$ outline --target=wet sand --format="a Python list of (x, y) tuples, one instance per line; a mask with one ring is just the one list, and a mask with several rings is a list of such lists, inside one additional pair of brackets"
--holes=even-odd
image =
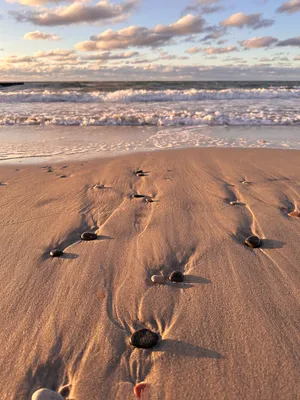
[[(258, 149), (218, 149), (214, 148), (163, 151), (74, 163), (30, 166), (8, 166), (0, 168), (0, 262), (0, 344), (0, 399), (5, 400), (28, 400), (37, 389), (46, 388), (62, 393), (64, 398), (80, 400), (133, 399), (138, 395), (143, 399), (267, 400), (272, 399), (297, 400), (300, 392), (300, 248), (299, 244), (300, 218), (287, 216), (300, 206), (300, 155), (298, 151)], [(159, 343), (147, 350), (133, 347), (130, 343), (132, 333), (144, 327), (159, 334)], [(245, 246), (244, 241), (250, 234), (261, 238), (261, 247), (253, 249)], [(171, 282), (168, 277), (175, 269), (185, 274), (183, 283)], [(97, 233), (97, 240), (83, 241), (79, 236), (86, 231)], [(52, 258), (48, 253), (55, 248), (64, 250), (63, 256)], [(164, 275), (165, 281), (159, 284), (151, 280), (152, 275)]]

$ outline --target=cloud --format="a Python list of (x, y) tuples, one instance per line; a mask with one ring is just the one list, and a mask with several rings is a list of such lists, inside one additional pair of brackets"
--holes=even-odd
[(76, 49), (83, 51), (111, 50), (132, 47), (142, 47), (146, 46), (153, 47), (169, 44), (173, 38), (202, 32), (204, 28), (205, 22), (201, 16), (195, 16), (190, 14), (183, 17), (174, 23), (169, 25), (157, 25), (152, 29), (144, 27), (132, 26), (116, 31), (109, 29), (96, 36), (91, 36), (89, 41), (80, 42), (75, 45)]
[(285, 80), (287, 75), (292, 80), (297, 80), (300, 73), (300, 65), (296, 66), (276, 65), (247, 65), (236, 63), (229, 65), (221, 65), (217, 66), (209, 65), (198, 65), (188, 66), (179, 64), (175, 64), (170, 67), (162, 64), (154, 65), (123, 65), (119, 66), (105, 65), (96, 62), (88, 64), (68, 64), (46, 65), (41, 63), (23, 64), (0, 64), (0, 71), (3, 80), (42, 80), (46, 75), (48, 79), (59, 80), (75, 80), (88, 79), (93, 80), (98, 78), (101, 73), (101, 80), (121, 80), (126, 76), (128, 80), (232, 80), (251, 80), (255, 76), (259, 76), (263, 80)]
[(44, 9), (37, 11), (11, 11), (10, 14), (19, 22), (29, 22), (41, 26), (48, 26), (69, 25), (79, 23), (91, 23), (95, 22), (114, 23), (122, 21), (128, 17), (134, 11), (138, 4), (138, 0), (126, 0), (122, 3), (116, 4), (112, 4), (107, 0), (100, 0), (100, 2), (95, 5), (88, 5), (76, 2), (68, 6), (62, 6), (52, 10)]
[(300, 55), (298, 55), (293, 59), (296, 61), (300, 61)]
[(300, 46), (300, 36), (292, 38), (291, 38), (284, 40), (278, 42), (277, 45), (278, 47), (293, 46)]
[(30, 63), (35, 61), (34, 57), (26, 56), (13, 56), (13, 55), (4, 58), (0, 60), (2, 62), (10, 64), (21, 63)]
[(248, 49), (259, 48), (263, 48), (268, 47), (277, 42), (279, 40), (271, 36), (266, 36), (264, 37), (257, 37), (253, 38), (240, 42), (240, 43), (244, 48)]
[(300, 11), (300, 0), (289, 0), (281, 5), (276, 11), (279, 12), (283, 13), (284, 12), (290, 13), (291, 14)]
[(57, 50), (49, 51), (40, 51), (35, 53), (35, 57), (40, 58), (45, 58), (58, 57), (56, 56), (63, 57), (69, 57), (69, 56), (74, 54), (74, 52), (73, 50), (55, 49)]
[(213, 47), (203, 48), (193, 47), (185, 51), (188, 52), (186, 53), (192, 54), (200, 52), (206, 53), (207, 55), (211, 55), (227, 53), (235, 51), (238, 51), (238, 48), (235, 46), (229, 46), (227, 47)]
[(234, 27), (241, 28), (245, 27), (245, 26), (253, 29), (257, 29), (270, 26), (273, 25), (274, 21), (269, 19), (264, 19), (262, 18), (262, 14), (257, 13), (255, 14), (251, 14), (247, 15), (242, 12), (240, 12), (230, 16), (229, 18), (221, 22), (221, 25), (225, 27)]
[(205, 32), (209, 32), (208, 34), (201, 39), (201, 41), (215, 40), (218, 39), (223, 36), (227, 33), (227, 29), (226, 27), (214, 26), (210, 26), (205, 28)]
[(29, 32), (24, 35), (23, 39), (26, 40), (49, 40), (56, 41), (61, 39), (61, 38), (54, 34), (49, 34), (38, 31), (32, 31), (34, 32)]
[(6, 0), (7, 2), (12, 3), (18, 3), (23, 5), (34, 6), (39, 6), (44, 5), (48, 3), (60, 3), (65, 1), (72, 2), (75, 0)]
[(199, 33), (203, 31), (204, 26), (205, 22), (202, 17), (191, 15), (193, 14), (188, 14), (180, 19), (174, 23), (169, 25), (163, 25), (159, 24), (154, 28), (154, 32), (160, 34), (167, 34), (172, 36), (179, 35), (185, 35), (195, 33)]
[(127, 52), (115, 54), (110, 53), (112, 52), (106, 51), (108, 52), (104, 52), (94, 55), (84, 56), (80, 58), (83, 60), (97, 60), (101, 61), (116, 60), (128, 59), (139, 55), (139, 52)]
[(183, 15), (187, 12), (197, 12), (203, 14), (210, 14), (223, 10), (223, 8), (220, 4), (220, 0), (198, 0), (197, 2), (192, 5), (188, 5), (181, 14)]

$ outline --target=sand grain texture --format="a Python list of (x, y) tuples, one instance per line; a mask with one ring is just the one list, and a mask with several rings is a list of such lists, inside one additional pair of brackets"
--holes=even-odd
[[(299, 220), (288, 217), (288, 213), (299, 208), (300, 171), (299, 152), (269, 150), (195, 149), (152, 153), (73, 164), (64, 169), (59, 165), (52, 165), (53, 174), (38, 166), (24, 166), (18, 171), (9, 166), (0, 168), (0, 180), (7, 184), (0, 187), (0, 260), (0, 345), (0, 400), (28, 400), (34, 391), (42, 387), (57, 391), (70, 386), (69, 400), (135, 399), (134, 386), (143, 381), (147, 386), (146, 399), (265, 400), (278, 399), (295, 400), (300, 398), (300, 271)], [(133, 331), (146, 328), (159, 333), (161, 340), (150, 350), (134, 349), (128, 341)], [(262, 238), (262, 248), (248, 249), (242, 242), (252, 234)], [(175, 269), (184, 273), (184, 283), (168, 282), (167, 277)], [(97, 241), (85, 242), (80, 240), (80, 234), (85, 231), (97, 232)], [(150, 276), (163, 274), (167, 280), (164, 285), (154, 285)], [(63, 256), (56, 258), (49, 257), (49, 251), (56, 248), (64, 250)], [(149, 204), (142, 198), (132, 198), (134, 192), (155, 200)], [(229, 202), (238, 200), (246, 205), (233, 208)], [(136, 176), (133, 172), (139, 169), (146, 171), (148, 176)], [(92, 189), (99, 181), (105, 186), (100, 190)], [(62, 171), (68, 176), (60, 180)]]

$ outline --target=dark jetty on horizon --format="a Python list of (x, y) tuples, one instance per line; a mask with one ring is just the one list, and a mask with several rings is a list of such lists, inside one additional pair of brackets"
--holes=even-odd
[(24, 82), (0, 82), (0, 87), (6, 87), (18, 85), (24, 85)]

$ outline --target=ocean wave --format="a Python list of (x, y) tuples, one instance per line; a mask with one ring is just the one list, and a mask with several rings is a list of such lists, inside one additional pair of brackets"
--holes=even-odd
[(230, 126), (249, 126), (272, 125), (300, 125), (300, 113), (296, 111), (279, 113), (280, 112), (256, 110), (256, 113), (250, 110), (247, 112), (234, 111), (230, 112), (222, 112), (218, 111), (212, 112), (208, 112), (204, 110), (192, 112), (186, 110), (178, 111), (163, 110), (160, 112), (121, 112), (117, 113), (113, 112), (100, 112), (94, 115), (70, 115), (70, 113), (57, 115), (34, 114), (24, 115), (18, 115), (15, 113), (8, 113), (0, 114), (0, 125), (4, 126), (23, 125), (30, 125), (45, 126), (49, 125), (64, 126), (198, 126), (202, 125), (217, 126), (227, 125)]
[(300, 87), (289, 88), (281, 87), (275, 88), (266, 88), (244, 89), (239, 88), (220, 90), (200, 90), (196, 89), (182, 90), (136, 90), (132, 89), (109, 92), (95, 91), (87, 92), (83, 92), (79, 90), (26, 90), (0, 91), (0, 103), (53, 103), (57, 102), (84, 103), (123, 103), (146, 102), (194, 101), (207, 100), (227, 100), (250, 99), (300, 99)]

